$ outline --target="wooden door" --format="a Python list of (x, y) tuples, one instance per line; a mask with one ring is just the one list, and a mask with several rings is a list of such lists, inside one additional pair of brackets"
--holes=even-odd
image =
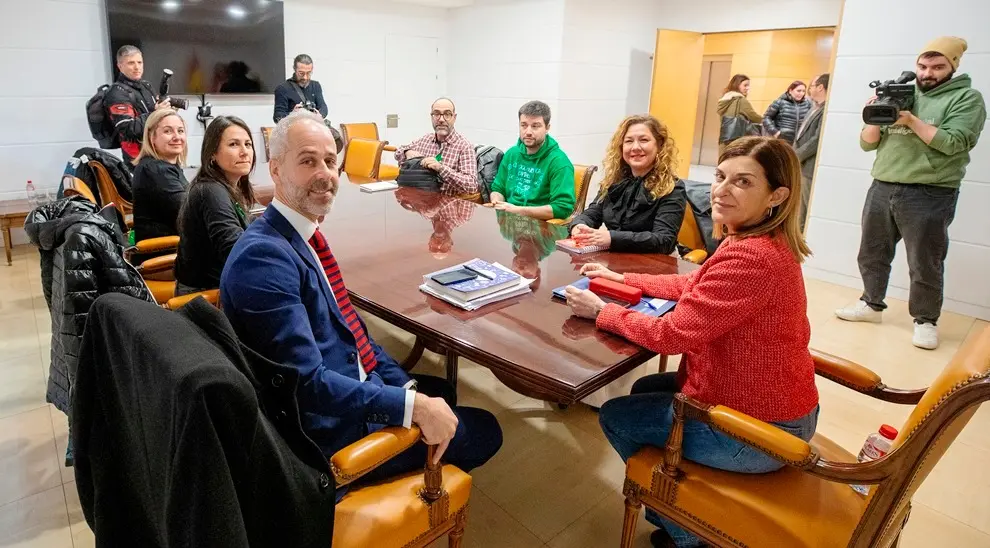
[(704, 44), (704, 36), (699, 33), (660, 29), (657, 33), (652, 90), (650, 104), (650, 112), (668, 126), (670, 133), (678, 147), (679, 153), (678, 177), (687, 178), (689, 173), (699, 91), (701, 87), (701, 78)]

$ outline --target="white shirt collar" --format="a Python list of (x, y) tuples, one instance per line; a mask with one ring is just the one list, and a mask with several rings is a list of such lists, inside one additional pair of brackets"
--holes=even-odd
[(319, 227), (318, 223), (310, 220), (298, 212), (294, 210), (274, 197), (270, 205), (283, 215), (293, 228), (297, 231), (304, 241), (308, 242), (315, 232)]

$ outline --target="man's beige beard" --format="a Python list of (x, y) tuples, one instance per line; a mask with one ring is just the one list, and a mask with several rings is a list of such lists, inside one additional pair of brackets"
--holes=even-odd
[(335, 191), (325, 209), (309, 199), (309, 194), (310, 186), (302, 187), (294, 185), (288, 180), (293, 199), (297, 202), (298, 207), (306, 213), (315, 216), (321, 216), (329, 213), (335, 201), (336, 193)]

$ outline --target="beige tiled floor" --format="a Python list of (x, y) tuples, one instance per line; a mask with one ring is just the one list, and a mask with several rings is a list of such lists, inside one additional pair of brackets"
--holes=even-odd
[[(604, 547), (618, 545), (623, 507), (621, 488), (623, 465), (602, 436), (594, 411), (580, 404), (564, 411), (505, 389), (487, 370), (466, 362), (461, 369), (459, 394), (463, 404), (483, 407), (497, 413), (505, 433), (505, 446), (492, 462), (476, 471), (466, 546), (508, 548), (553, 547)], [(65, 416), (44, 402), (50, 335), (50, 321), (40, 285), (37, 253), (30, 247), (18, 247), (13, 267), (0, 266), (0, 546), (60, 548), (92, 546), (95, 540), (82, 515), (72, 471), (61, 466), (68, 436)], [(853, 325), (834, 320), (831, 310), (856, 299), (857, 291), (809, 280), (807, 284), (814, 347), (862, 362), (877, 371), (893, 387), (925, 387), (965, 339), (986, 328), (988, 323), (946, 313), (940, 325), (943, 345), (933, 353), (910, 346), (910, 323), (905, 303), (893, 301), (882, 325)], [(918, 492), (902, 546), (990, 547), (990, 406), (982, 408)], [(819, 430), (854, 452), (866, 436), (883, 422), (901, 425), (908, 411), (859, 396), (827, 381), (819, 380), (822, 409)], [(370, 326), (384, 346), (401, 356), (409, 349), (411, 338), (369, 317)], [(647, 547), (650, 527), (641, 516), (636, 547)], [(441, 373), (437, 360), (431, 356), (420, 365), (421, 371)]]

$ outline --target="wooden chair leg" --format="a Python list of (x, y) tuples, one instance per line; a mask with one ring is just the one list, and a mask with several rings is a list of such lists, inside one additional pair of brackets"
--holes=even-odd
[(448, 535), (448, 542), (449, 548), (461, 548), (463, 543), (463, 539), (466, 527), (467, 512), (468, 508), (464, 507), (457, 515), (455, 519), (455, 525)]
[(642, 505), (637, 496), (630, 492), (625, 499), (625, 511), (620, 548), (631, 548), (633, 544), (639, 515)]
[(668, 363), (668, 355), (661, 355), (659, 360), (658, 369), (658, 373), (663, 373), (667, 371)]
[(410, 371), (420, 360), (424, 354), (425, 346), (420, 337), (416, 337), (414, 345), (406, 359), (399, 365), (406, 371)]
[(447, 349), (445, 353), (446, 361), (446, 371), (447, 379), (451, 386), (456, 389), (458, 377), (458, 361), (459, 357), (454, 351)]

